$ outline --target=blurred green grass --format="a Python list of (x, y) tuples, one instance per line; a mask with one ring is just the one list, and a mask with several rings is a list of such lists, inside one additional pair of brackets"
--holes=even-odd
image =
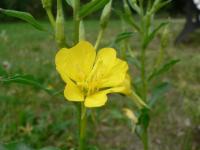
[[(166, 96), (165, 100), (155, 107), (151, 113), (152, 119), (150, 126), (151, 149), (156, 150), (198, 150), (200, 138), (200, 61), (199, 46), (200, 36), (198, 32), (193, 35), (187, 43), (177, 46), (173, 44), (174, 39), (180, 31), (183, 25), (183, 21), (173, 20), (170, 26), (170, 44), (166, 51), (166, 58), (177, 58), (181, 60), (168, 74), (164, 76), (164, 81), (170, 81), (173, 85), (170, 91)], [(16, 84), (0, 84), (0, 143), (12, 143), (23, 142), (37, 149), (48, 145), (60, 147), (63, 149), (72, 149), (76, 143), (74, 133), (77, 133), (76, 115), (74, 105), (64, 100), (62, 96), (57, 97), (48, 95), (48, 94), (35, 88)], [(0, 23), (0, 65), (3, 66), (7, 65), (7, 72), (10, 74), (17, 72), (32, 74), (42, 82), (51, 87), (62, 90), (64, 85), (55, 70), (54, 59), (56, 51), (53, 36), (36, 30), (24, 23)], [(99, 146), (99, 149), (112, 150), (137, 150), (142, 149), (141, 144), (135, 135), (131, 133), (131, 129), (127, 119), (122, 112), (123, 107), (131, 107), (129, 101), (122, 96), (116, 95), (111, 97), (107, 105), (101, 109), (97, 110), (98, 119), (95, 125), (90, 124), (92, 131), (90, 129), (89, 138), (91, 144)], [(113, 20), (106, 31), (102, 42), (102, 46), (107, 45), (114, 40), (114, 37), (121, 32), (120, 22)], [(87, 39), (92, 42), (95, 42), (98, 26), (98, 21), (86, 21), (86, 27)], [(151, 45), (148, 51), (148, 59), (154, 59), (158, 51), (159, 36)], [(72, 22), (66, 23), (66, 34), (68, 39), (72, 39)], [(138, 42), (135, 36), (131, 41), (136, 56), (138, 52)], [(44, 21), (43, 25), (50, 30), (50, 26)]]

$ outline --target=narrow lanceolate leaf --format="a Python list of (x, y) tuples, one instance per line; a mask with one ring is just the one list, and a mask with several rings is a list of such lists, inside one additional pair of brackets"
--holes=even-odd
[(133, 16), (133, 14), (129, 6), (130, 5), (132, 4), (128, 4), (127, 0), (123, 0), (125, 1), (122, 3), (124, 3), (124, 7), (125, 13), (123, 13), (123, 19), (128, 23), (134, 27), (138, 32), (140, 32), (140, 28), (136, 22)]
[(74, 0), (66, 0), (66, 1), (68, 4), (69, 5), (74, 9)]
[(83, 8), (82, 6), (79, 13), (79, 17), (82, 18), (83, 18), (96, 11), (97, 11), (105, 6), (110, 0), (94, 0), (92, 1), (91, 1), (83, 6)]
[(159, 84), (153, 89), (151, 98), (150, 99), (148, 102), (148, 106), (151, 108), (155, 106), (155, 105), (158, 101), (163, 99), (164, 95), (170, 88), (171, 87), (169, 83), (167, 82), (163, 82)]
[(49, 93), (52, 93), (53, 95), (54, 91), (50, 89), (46, 86), (42, 84), (39, 80), (35, 79), (32, 75), (22, 75), (18, 74), (10, 77), (4, 77), (0, 79), (0, 82), (7, 84), (5, 83), (18, 83), (28, 85), (30, 85), (40, 89), (44, 90)]
[(149, 81), (150, 81), (155, 78), (156, 78), (162, 74), (163, 74), (170, 70), (174, 65), (180, 61), (181, 60), (176, 60), (178, 59), (174, 60), (171, 60), (162, 66), (161, 68), (157, 69), (156, 69), (149, 75), (148, 80)]
[(156, 12), (171, 2), (173, 0), (156, 0), (154, 3), (152, 8), (150, 12), (152, 13), (152, 14)]
[(141, 110), (140, 109), (139, 116), (138, 121), (139, 119), (139, 121), (136, 127), (136, 133), (140, 138), (144, 143), (145, 138), (146, 140), (147, 134), (147, 129), (149, 125), (150, 119), (149, 110), (144, 108)]
[(114, 42), (114, 43), (118, 43), (126, 39), (130, 38), (135, 34), (132, 32), (125, 32), (118, 34), (115, 39)]
[(132, 8), (133, 9), (140, 15), (141, 14), (141, 10), (137, 3), (137, 0), (128, 0), (128, 2)]
[(17, 18), (27, 22), (33, 26), (35, 28), (42, 31), (45, 31), (45, 28), (33, 17), (30, 13), (18, 11), (5, 9), (0, 8), (0, 13), (5, 14), (5, 15)]
[(114, 9), (114, 12), (123, 20), (130, 25), (135, 28), (135, 31), (136, 29), (139, 33), (140, 31), (141, 30), (139, 26), (136, 22), (133, 16), (125, 12), (125, 13), (119, 10)]
[(169, 22), (164, 22), (160, 24), (149, 34), (149, 35), (147, 39), (146, 39), (144, 44), (143, 46), (145, 49), (154, 38), (160, 30), (162, 28), (167, 25), (168, 25)]

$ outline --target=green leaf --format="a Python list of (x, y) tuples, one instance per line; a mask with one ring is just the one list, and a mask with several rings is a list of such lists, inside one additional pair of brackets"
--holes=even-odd
[(123, 40), (127, 39), (133, 36), (135, 34), (132, 32), (125, 32), (118, 34), (115, 39), (114, 42), (114, 43), (118, 43), (122, 41)]
[(171, 60), (165, 64), (160, 68), (158, 69), (154, 69), (154, 71), (149, 75), (148, 80), (149, 81), (150, 81), (155, 78), (161, 75), (162, 74), (163, 74), (170, 70), (174, 65), (180, 61), (181, 60), (175, 59), (177, 60)]
[(33, 17), (30, 13), (18, 11), (5, 9), (0, 8), (0, 13), (5, 14), (5, 15), (17, 18), (27, 22), (37, 29), (41, 31), (46, 31), (46, 29)]
[(154, 13), (155, 13), (162, 8), (171, 2), (173, 0), (158, 0), (154, 1), (154, 3), (150, 12), (153, 14)]
[(137, 13), (138, 14), (140, 15), (141, 14), (141, 10), (137, 3), (137, 0), (128, 0), (129, 3), (133, 10), (134, 9)]
[(131, 63), (129, 64), (133, 64), (136, 68), (140, 70), (141, 69), (141, 65), (140, 62), (135, 55), (130, 49), (128, 52), (127, 61)]
[(170, 85), (168, 82), (163, 82), (159, 84), (153, 89), (151, 98), (150, 99), (148, 102), (148, 106), (151, 108), (155, 106), (155, 105), (158, 101), (163, 99), (164, 94), (169, 90), (171, 86)]
[(94, 0), (92, 1), (91, 1), (83, 6), (83, 8), (82, 6), (79, 13), (79, 17), (82, 18), (83, 18), (96, 11), (97, 11), (105, 6), (110, 0)]
[(125, 13), (119, 10), (114, 9), (114, 12), (122, 19), (127, 23), (135, 28), (135, 31), (136, 29), (139, 33), (141, 30), (139, 26), (136, 22), (132, 15), (128, 14), (130, 13), (125, 12)]
[(169, 22), (163, 22), (157, 26), (149, 35), (145, 41), (143, 46), (146, 50), (146, 48), (149, 44), (155, 37), (162, 27), (166, 26), (166, 24), (167, 26)]
[(43, 85), (40, 81), (36, 79), (31, 75), (25, 75), (17, 74), (13, 76), (0, 79), (0, 82), (7, 83), (18, 83), (28, 85), (30, 85), (40, 89), (44, 90), (49, 93), (52, 94), (54, 93), (54, 91), (47, 88), (47, 86)]
[(68, 4), (69, 5), (74, 9), (74, 0), (66, 0), (66, 1)]
[(148, 140), (146, 139), (147, 137), (147, 132), (149, 131), (147, 131), (149, 124), (150, 121), (149, 110), (145, 108), (141, 110), (140, 109), (138, 120), (139, 120), (137, 125), (136, 128), (136, 133), (144, 143), (145, 140)]

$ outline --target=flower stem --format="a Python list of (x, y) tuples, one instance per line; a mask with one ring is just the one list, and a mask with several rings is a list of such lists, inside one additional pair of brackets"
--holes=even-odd
[(55, 20), (55, 19), (51, 10), (50, 9), (46, 9), (46, 12), (48, 16), (50, 22), (53, 28), (54, 30), (55, 28), (55, 23), (56, 25)]
[(103, 27), (99, 32), (95, 45), (95, 49), (97, 49), (98, 48), (102, 38), (104, 31)]
[(143, 134), (144, 134), (143, 137), (142, 142), (143, 140), (143, 144), (144, 150), (148, 150), (149, 149), (148, 146), (148, 133), (147, 129), (146, 129)]
[(79, 146), (78, 150), (84, 150), (85, 148), (85, 141), (86, 129), (87, 117), (86, 110), (87, 112), (85, 105), (84, 107), (84, 103), (81, 104), (81, 109), (80, 124), (79, 139)]
[(146, 72), (146, 68), (145, 53), (146, 52), (145, 48), (142, 48), (141, 53), (141, 72), (142, 86), (142, 97), (145, 102), (147, 101), (147, 87)]
[(80, 4), (80, 0), (75, 0), (74, 3), (73, 15), (74, 25), (74, 44), (77, 44), (79, 41), (79, 31), (80, 21), (79, 14)]

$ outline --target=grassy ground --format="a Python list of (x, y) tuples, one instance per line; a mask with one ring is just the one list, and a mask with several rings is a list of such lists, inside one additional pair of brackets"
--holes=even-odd
[[(151, 150), (199, 150), (200, 132), (200, 59), (199, 33), (194, 34), (187, 43), (177, 46), (173, 46), (174, 39), (183, 26), (183, 21), (173, 21), (170, 27), (170, 43), (169, 47), (166, 51), (167, 58), (173, 57), (182, 60), (163, 79), (171, 82), (173, 86), (164, 100), (152, 110), (151, 116), (150, 133), (150, 144)], [(62, 96), (58, 97), (50, 96), (44, 92), (28, 86), (24, 86), (16, 84), (9, 84), (7, 85), (0, 85), (0, 143), (16, 143), (21, 142), (31, 146), (37, 149), (46, 146), (56, 146), (66, 150), (73, 150), (76, 138), (73, 134), (77, 132), (76, 115), (73, 104), (66, 102)], [(34, 75), (42, 82), (56, 89), (62, 89), (64, 85), (55, 70), (54, 62), (54, 58), (56, 51), (52, 36), (39, 31), (35, 30), (30, 26), (23, 23), (1, 24), (0, 25), (0, 66), (7, 66), (8, 73), (20, 72)], [(142, 150), (141, 144), (135, 135), (131, 131), (130, 125), (128, 125), (128, 120), (124, 116), (121, 109), (130, 105), (129, 101), (120, 96), (115, 95), (111, 97), (108, 105), (97, 111), (99, 118), (95, 125), (90, 125), (89, 138), (91, 144), (98, 146), (100, 150)], [(112, 21), (104, 37), (102, 45), (106, 45), (114, 39), (114, 36), (120, 32), (118, 21)], [(96, 21), (86, 21), (87, 32), (87, 37), (90, 41), (94, 42), (98, 25)], [(148, 57), (152, 59), (157, 53), (159, 38), (157, 38), (149, 48)], [(70, 22), (67, 26), (67, 35), (70, 39), (72, 35), (72, 25)], [(138, 45), (136, 38), (132, 38), (132, 45), (136, 54)], [(49, 27), (45, 22), (45, 26)]]

